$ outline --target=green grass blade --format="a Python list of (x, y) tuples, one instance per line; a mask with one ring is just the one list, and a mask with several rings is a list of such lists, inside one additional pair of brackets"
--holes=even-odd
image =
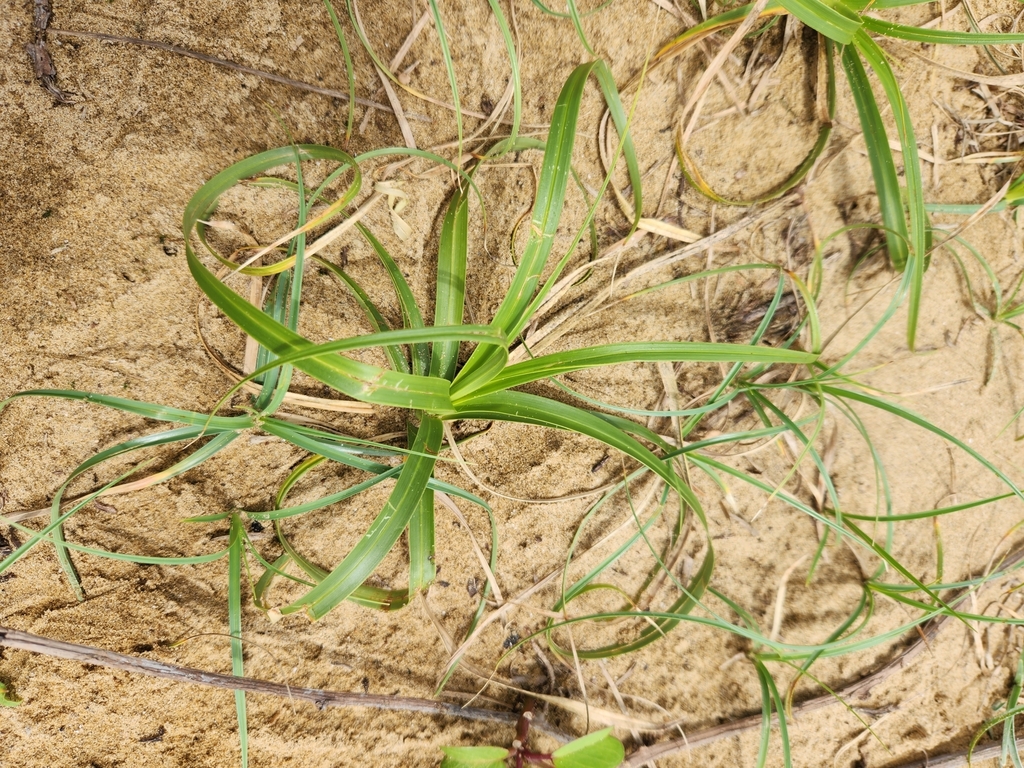
[[(708, 362), (763, 362), (779, 364), (810, 365), (818, 358), (815, 354), (799, 351), (737, 344), (694, 342), (624, 342), (549, 354), (509, 366), (485, 385), (474, 390), (472, 397), (495, 392), (564, 373), (604, 366), (636, 362), (675, 362), (679, 361)], [(462, 401), (456, 398), (456, 404)]]
[[(463, 323), (465, 299), (468, 246), (468, 198), (461, 190), (457, 190), (449, 204), (443, 221), (440, 235), (437, 270), (434, 326), (455, 326)], [(450, 380), (454, 377), (459, 353), (459, 343), (455, 341), (434, 342), (430, 362), (429, 375)]]
[(821, 385), (821, 391), (837, 398), (860, 402), (899, 417), (907, 422), (923, 428), (964, 451), (1001, 480), (1015, 495), (1024, 500), (1024, 494), (1006, 474), (971, 446), (906, 408), (872, 395), (830, 385)]
[(513, 146), (518, 138), (522, 116), (522, 95), (521, 78), (519, 66), (519, 57), (509, 25), (498, 0), (488, 0), (491, 9), (500, 29), (510, 63), (511, 75), (510, 75), (513, 85), (513, 119), (508, 141)]
[[(903, 154), (910, 225), (909, 232), (910, 246), (908, 267), (911, 273), (908, 312), (908, 344), (911, 350), (915, 349), (916, 334), (923, 287), (923, 275), (926, 264), (928, 224), (924, 203), (923, 186), (918, 150), (908, 107), (883, 51), (870, 37), (866, 31), (860, 30), (855, 37), (855, 46), (877, 75), (891, 105)], [(900, 201), (901, 216), (902, 221), (902, 201)]]
[(996, 45), (1024, 43), (1024, 33), (986, 33), (964, 32), (936, 29), (929, 29), (904, 25), (870, 17), (864, 15), (863, 20), (864, 28), (868, 31), (903, 40), (933, 44), (966, 45)]
[(762, 716), (757, 759), (755, 765), (759, 768), (764, 768), (767, 759), (771, 733), (771, 725), (772, 699), (768, 683), (770, 675), (764, 665), (753, 659), (760, 687), (762, 704)]
[(886, 238), (890, 260), (894, 269), (901, 271), (906, 267), (909, 255), (908, 245), (910, 241), (895, 165), (879, 109), (866, 73), (856, 48), (850, 46), (843, 49), (842, 60), (859, 115), (877, 192), (882, 216), (886, 229)]
[[(516, 272), (503, 300), (494, 317), (494, 324), (511, 336), (520, 326), (522, 315), (536, 291), (540, 276), (551, 250), (564, 203), (577, 121), (584, 86), (595, 65), (591, 63), (577, 68), (568, 78), (560, 93), (554, 109), (535, 200), (529, 238)], [(495, 361), (496, 354), (490, 350), (476, 350), (453, 383), (453, 393), (472, 389), (474, 384), (490, 378), (504, 365), (503, 361)]]
[(434, 561), (435, 551), (435, 525), (433, 492), (427, 491), (421, 496), (418, 508), (411, 517), (409, 524), (410, 579), (409, 592), (413, 594), (425, 589), (435, 580), (436, 568)]
[[(243, 652), (241, 634), (241, 590), (243, 543), (245, 534), (240, 518), (236, 515), (232, 516), (229, 550), (228, 597), (229, 631), (231, 643), (232, 675), (239, 677), (244, 677)], [(245, 691), (235, 689), (234, 694), (239, 731), (242, 768), (248, 768), (248, 742), (247, 717)]]
[(597, 56), (586, 37), (585, 31), (582, 25), (582, 20), (575, 0), (567, 0), (567, 4), (569, 11), (569, 15), (576, 31), (578, 37), (588, 54), (595, 57)]
[[(436, 576), (435, 559), (435, 539), (434, 494), (429, 489), (421, 496), (418, 507), (410, 519), (408, 530), (409, 562), (409, 592), (410, 596), (426, 589)], [(410, 423), (407, 428), (409, 444), (413, 446), (418, 429)]]
[[(1013, 763), (1014, 768), (1024, 768), (1016, 742), (1016, 718), (1011, 718), (1006, 723), (1004, 727), (1002, 748), (1001, 752), (1000, 765), (1005, 765), (1008, 759)], [(1008, 711), (1017, 708), (1019, 699), (1024, 683), (1024, 654), (1019, 657), (1013, 685), (1010, 690), (1005, 706)]]
[[(366, 227), (358, 223), (356, 228), (371, 246), (387, 272), (394, 288), (402, 315), (404, 328), (424, 328), (424, 322), (412, 291), (401, 270), (388, 251)], [(413, 372), (420, 376), (426, 374), (429, 361), (429, 352), (426, 344), (414, 344), (412, 358)]]
[[(50, 538), (55, 547), (60, 565), (79, 600), (85, 600), (80, 581), (66, 545), (62, 525), (67, 516), (61, 514), (63, 495), (73, 480), (92, 467), (114, 456), (140, 448), (180, 441), (184, 439), (195, 439), (203, 433), (199, 428), (188, 427), (142, 438), (137, 438), (101, 452), (82, 463), (72, 472), (56, 493), (51, 504), (51, 521), (54, 531)], [(239, 432), (231, 430), (218, 434), (183, 460), (149, 478), (147, 484), (166, 481), (197, 466), (229, 444), (238, 436)]]
[(778, 0), (784, 9), (808, 26), (830, 39), (842, 45), (848, 45), (862, 25), (862, 18), (840, 2), (826, 3), (819, 0)]
[[(288, 606), (283, 612), (291, 612), (304, 608), (313, 620), (320, 618), (352, 594), (369, 576), (394, 545), (416, 511), (427, 486), (435, 461), (422, 455), (411, 455), (406, 461), (395, 486), (383, 510), (377, 516), (364, 535), (337, 567), (315, 588)], [(441, 421), (431, 416), (423, 415), (413, 448), (418, 453), (427, 452), (435, 454), (439, 451), (443, 435)]]
[[(422, 376), (393, 372), (335, 355), (325, 355), (304, 360), (296, 366), (319, 381), (355, 399), (377, 404), (445, 412), (451, 409), (447, 382)], [(194, 278), (202, 291), (240, 328), (270, 350), (279, 358), (311, 351), (315, 345), (268, 316), (228, 288), (198, 260), (190, 246), (186, 245), (188, 264)]]
[(442, 52), (442, 56), (452, 92), (457, 132), (457, 157), (462, 157), (463, 131), (462, 114), (458, 86), (447, 36), (436, 0), (427, 0), (429, 5)]
[[(314, 257), (314, 259), (324, 266), (352, 292), (375, 332), (382, 332), (390, 329), (387, 321), (362, 287), (341, 268), (327, 261)], [(409, 363), (398, 345), (388, 345), (383, 348), (393, 370), (404, 373), (411, 373)], [(262, 367), (262, 361), (258, 367)]]
[[(530, 236), (511, 284), (492, 321), (510, 337), (517, 335), (527, 323), (540, 278), (551, 251), (561, 217), (571, 165), (576, 128), (584, 87), (591, 73), (596, 75), (616, 127), (620, 133), (634, 191), (636, 215), (641, 216), (641, 180), (632, 143), (628, 136), (627, 119), (610, 72), (604, 62), (592, 62), (576, 68), (563, 86), (554, 109), (539, 180), (530, 229)], [(454, 381), (452, 392), (464, 396), (485, 382), (501, 369), (500, 352), (492, 349), (477, 349)]]
[(26, 553), (42, 541), (49, 541), (56, 530), (81, 509), (99, 497), (105, 491), (112, 488), (135, 472), (139, 468), (135, 467), (130, 469), (98, 490), (83, 497), (73, 504), (69, 510), (55, 520), (51, 520), (45, 527), (37, 531), (28, 529), (24, 526), (14, 524), (16, 528), (29, 534), (29, 538), (6, 557), (0, 560), (0, 573), (4, 572), (15, 563)]
[[(458, 325), (447, 327), (434, 327), (394, 330), (359, 336), (321, 344), (304, 343), (292, 352), (277, 354), (272, 362), (242, 378), (222, 396), (220, 403), (224, 403), (248, 382), (256, 379), (284, 363), (294, 363), (303, 369), (319, 360), (332, 361), (330, 353), (398, 344), (412, 343), (425, 348), (426, 342), (467, 341), (474, 342), (481, 346), (496, 346), (504, 352), (507, 343), (503, 335), (492, 326)], [(421, 387), (429, 383), (435, 392), (444, 391), (448, 381), (435, 377), (390, 372), (377, 368), (380, 373), (377, 381), (384, 381), (389, 374), (389, 386), (401, 388), (400, 382), (404, 379), (415, 383)], [(337, 358), (345, 363), (354, 362), (345, 358)]]
[(344, 60), (348, 85), (348, 105), (345, 136), (346, 145), (350, 139), (354, 123), (354, 114), (356, 98), (355, 93), (355, 82), (354, 69), (348, 45), (335, 10), (330, 0), (324, 0), (328, 12), (342, 51)]
[(16, 393), (0, 403), (0, 411), (15, 400), (25, 397), (47, 397), (83, 401), (100, 405), (153, 420), (198, 426), (205, 426), (212, 430), (241, 430), (251, 428), (254, 424), (252, 417), (246, 416), (219, 417), (161, 405), (100, 394), (75, 390), (38, 389), (23, 391)]
[(368, 479), (339, 492), (297, 505), (281, 507), (265, 512), (250, 511), (246, 513), (253, 520), (278, 520), (301, 515), (314, 510), (326, 507), (352, 497), (372, 488), (382, 482), (398, 475), (402, 467), (391, 467)]

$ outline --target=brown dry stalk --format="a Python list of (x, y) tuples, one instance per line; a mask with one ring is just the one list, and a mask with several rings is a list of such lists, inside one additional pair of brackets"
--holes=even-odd
[[(411, 697), (365, 694), (289, 686), (247, 677), (239, 677), (174, 665), (142, 657), (132, 656), (82, 645), (52, 639), (0, 626), (0, 646), (140, 674), (211, 687), (278, 696), (311, 703), (321, 710), (330, 707), (357, 707), (396, 711), (408, 711), (514, 725), (519, 717), (516, 713), (461, 706), (457, 704)], [(569, 740), (562, 733), (548, 724), (538, 715), (532, 724), (561, 741)]]
[[(909, 763), (903, 763), (892, 767), (895, 768), (961, 768), (984, 760), (1000, 758), (1002, 750), (1001, 742), (983, 748), (975, 749), (970, 755), (969, 760), (967, 751), (946, 754), (933, 757), (929, 757)], [(1024, 751), (1024, 736), (1016, 740), (1016, 748)]]

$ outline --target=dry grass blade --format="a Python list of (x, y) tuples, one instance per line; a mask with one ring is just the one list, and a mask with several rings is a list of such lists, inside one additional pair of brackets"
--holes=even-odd
[(769, 638), (774, 641), (779, 639), (785, 610), (785, 603), (788, 581), (797, 568), (806, 560), (809, 555), (804, 554), (788, 568), (782, 575), (777, 592), (773, 621)]
[(453, 514), (469, 535), (472, 547), (493, 593), (495, 602), (500, 606), (504, 603), (504, 598), (493, 572), (470, 526), (459, 508), (447, 494), (440, 492), (435, 492), (435, 497)]
[(729, 56), (758, 21), (762, 12), (768, 4), (768, 0), (757, 0), (744, 20), (737, 28), (729, 39), (716, 55), (703, 74), (682, 110), (681, 115), (684, 120), (689, 116), (689, 120), (681, 136), (681, 143), (685, 145), (695, 129), (701, 106), (712, 80), (721, 69)]
[[(372, 208), (375, 204), (386, 196), (381, 191), (375, 190), (359, 207), (355, 212), (305, 248), (305, 257), (311, 257), (335, 241), (355, 226)], [(236, 267), (235, 273), (253, 264), (258, 260), (280, 246), (289, 242), (298, 235), (311, 229), (321, 223), (317, 218), (305, 225), (289, 232), (263, 248)]]
[(1007, 88), (1019, 88), (1024, 85), (1024, 73), (1019, 73), (1003, 75), (987, 75), (959, 69), (928, 57), (908, 46), (886, 37), (887, 44), (895, 46), (936, 68), (952, 76), (972, 82)]
[(375, 67), (383, 88), (387, 96), (392, 107), (393, 112), (401, 130), (405, 146), (411, 149), (416, 149), (417, 147), (411, 128), (408, 121), (405, 116), (405, 112), (389, 79), (380, 69)]

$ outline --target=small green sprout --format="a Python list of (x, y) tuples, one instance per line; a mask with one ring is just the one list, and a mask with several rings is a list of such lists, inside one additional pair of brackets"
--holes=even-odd
[(553, 765), (557, 768), (615, 768), (623, 761), (625, 753), (622, 743), (612, 735), (612, 729), (608, 728), (586, 735), (563, 746), (551, 753), (535, 753), (527, 749), (529, 730), (533, 715), (534, 702), (530, 701), (518, 720), (516, 736), (510, 749), (492, 746), (470, 747), (440, 747), (445, 755), (440, 768), (504, 768), (510, 759), (514, 759), (516, 768), (523, 768), (527, 765)]
[(0, 706), (5, 707), (15, 707), (19, 706), (23, 703), (21, 700), (10, 698), (10, 690), (4, 683), (0, 682)]

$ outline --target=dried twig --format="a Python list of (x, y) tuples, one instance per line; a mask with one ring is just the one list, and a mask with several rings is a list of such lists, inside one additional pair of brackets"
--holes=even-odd
[[(984, 760), (999, 758), (1002, 752), (1002, 743), (997, 743), (983, 748), (974, 749), (968, 761), (968, 753), (964, 751), (926, 758), (909, 763), (902, 763), (892, 768), (961, 768)], [(1024, 737), (1016, 740), (1016, 748), (1024, 751)]]
[(26, 45), (25, 49), (31, 60), (35, 77), (42, 87), (52, 95), (58, 104), (69, 104), (74, 102), (68, 95), (60, 89), (56, 81), (57, 72), (47, 47), (45, 36), (52, 17), (52, 9), (49, 0), (35, 0), (33, 10), (33, 24), (34, 40)]
[[(278, 696), (311, 703), (321, 710), (330, 707), (358, 707), (394, 711), (408, 711), (505, 724), (515, 724), (519, 716), (515, 713), (460, 706), (452, 703), (409, 697), (365, 694), (296, 687), (245, 677), (238, 677), (174, 665), (141, 657), (132, 656), (52, 639), (0, 626), (0, 646), (156, 677), (206, 686)], [(532, 725), (562, 741), (569, 739), (538, 716)]]

